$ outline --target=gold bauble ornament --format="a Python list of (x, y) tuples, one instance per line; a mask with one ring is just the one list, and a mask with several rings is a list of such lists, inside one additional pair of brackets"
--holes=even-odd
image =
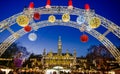
[(70, 20), (70, 15), (67, 13), (66, 13), (62, 15), (62, 21), (65, 22), (69, 22)]
[(17, 17), (16, 21), (18, 25), (24, 27), (28, 25), (29, 23), (29, 18), (25, 15), (21, 15)]
[(93, 28), (97, 28), (101, 25), (101, 21), (100, 18), (96, 17), (92, 17), (94, 18), (90, 19), (89, 24), (90, 27)]
[(57, 20), (56, 19), (54, 15), (50, 15), (48, 19), (49, 22), (53, 23)]

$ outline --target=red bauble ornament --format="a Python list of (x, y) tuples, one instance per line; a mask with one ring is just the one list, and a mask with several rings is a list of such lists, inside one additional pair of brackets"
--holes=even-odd
[(30, 32), (32, 28), (30, 28), (32, 27), (28, 25), (24, 27), (24, 29), (26, 32)]
[(90, 8), (89, 4), (85, 4), (85, 8), (88, 12), (90, 9)]
[(34, 3), (32, 2), (30, 2), (29, 7), (30, 9), (34, 8)]
[(81, 41), (83, 42), (87, 42), (88, 40), (88, 36), (85, 34), (83, 34), (80, 38)]
[(40, 18), (40, 14), (37, 12), (35, 12), (33, 17), (35, 20), (39, 20)]

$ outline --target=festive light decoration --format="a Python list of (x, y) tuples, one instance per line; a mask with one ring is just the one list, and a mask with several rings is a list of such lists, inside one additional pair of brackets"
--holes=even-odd
[(26, 32), (30, 32), (32, 28), (30, 28), (32, 27), (28, 25), (24, 27), (24, 29)]
[(45, 6), (47, 9), (51, 8), (50, 3), (51, 5), (51, 1), (49, 0), (47, 0), (46, 6)]
[(86, 34), (82, 34), (84, 35), (80, 36), (80, 40), (83, 42), (87, 42), (88, 40), (88, 36)]
[(30, 33), (28, 37), (30, 41), (35, 41), (37, 39), (37, 35), (34, 33)]
[(69, 0), (68, 3), (68, 9), (73, 9), (73, 7), (72, 0)]
[(32, 2), (30, 2), (29, 7), (31, 9), (35, 8), (34, 7), (34, 3)]
[(70, 15), (67, 13), (66, 13), (62, 15), (62, 21), (65, 22), (69, 22), (70, 20)]
[(29, 23), (29, 18), (25, 15), (21, 15), (17, 17), (16, 21), (18, 25), (24, 27), (28, 25)]
[(88, 10), (89, 12), (90, 8), (89, 4), (85, 4), (85, 8), (87, 12)]
[(91, 20), (90, 18), (89, 25), (91, 28), (96, 28), (100, 26), (101, 22), (101, 20), (97, 17), (93, 17)]
[[(99, 40), (99, 36), (98, 35), (102, 36), (100, 35), (104, 35), (95, 30), (92, 30), (92, 32), (87, 32), (89, 33), (95, 37), (96, 38), (107, 47), (109, 47), (112, 49), (110, 51), (109, 48), (107, 49), (112, 53), (113, 57), (114, 55), (118, 63), (120, 60), (119, 59), (119, 55), (116, 54), (119, 54), (120, 53), (120, 51), (119, 53), (115, 45), (114, 47), (114, 44), (110, 41), (108, 41), (110, 40), (106, 38), (108, 37), (103, 36), (105, 37), (101, 40)], [(96, 14), (95, 15), (96, 17), (100, 17), (103, 22), (101, 23), (103, 23), (102, 26), (109, 30), (110, 26), (111, 25), (113, 27), (114, 27), (116, 28), (111, 30), (116, 31), (114, 32), (112, 33), (117, 36), (119, 39), (120, 37), (119, 32), (116, 32), (120, 30), (119, 29), (119, 28), (116, 24), (110, 24), (113, 23), (112, 21), (109, 21), (105, 18), (93, 12), (89, 12), (91, 13), (87, 13), (88, 16), (87, 17), (90, 15)], [(63, 13), (65, 13), (62, 11), (66, 11), (65, 12), (69, 9), (65, 9), (68, 7), (62, 6), (53, 6), (53, 8), (49, 10), (49, 12), (45, 9), (42, 7), (34, 10), (36, 11), (43, 10), (43, 12), (45, 12), (47, 14), (54, 14), (55, 13), (56, 15), (56, 12)], [(15, 17), (19, 17), (17, 16), (22, 14), (21, 13), (18, 14), (13, 16), (4, 20), (5, 22), (1, 22), (0, 23), (1, 24), (5, 25), (6, 26), (1, 27), (4, 29), (0, 29), (0, 32), (2, 32), (7, 28), (5, 27), (10, 27), (10, 26), (14, 24), (12, 23), (10, 23), (6, 25), (4, 23), (7, 22), (12, 21), (10, 22), (14, 22)], [(84, 13), (85, 13), (85, 15), (87, 14), (83, 11), (85, 10), (82, 10), (78, 8), (74, 8), (71, 14), (79, 15), (80, 13)], [(4, 42), (1, 44), (1, 48), (2, 47), (0, 52), (2, 53), (0, 54), (1, 56), (4, 52), (9, 46), (10, 45), (12, 44), (3, 44)], [(17, 38), (14, 38), (13, 39), (13, 35), (10, 36), (6, 39), (4, 40), (7, 41), (9, 43), (13, 43)], [(17, 32), (21, 34), (20, 35), (18, 38), (20, 37), (23, 35), (24, 35), (24, 34), (23, 30), (21, 30)], [(75, 26), (75, 23), (71, 24), (71, 23), (72, 22), (68, 23), (72, 25), (72, 27), (79, 28)], [(35, 29), (37, 27), (37, 29), (41, 28), (37, 26), (35, 26)], [(48, 23), (50, 22), (46, 23), (45, 24), (50, 24)], [(81, 12), (79, 13), (75, 13), (77, 12)], [(24, 12), (22, 12), (23, 15)], [(60, 23), (59, 21), (58, 24)], [(41, 23), (43, 24), (45, 23)]]
[(40, 14), (37, 12), (35, 12), (33, 17), (35, 20), (39, 20), (40, 18)]
[(53, 23), (57, 20), (56, 19), (54, 15), (50, 15), (48, 19), (49, 22)]
[(81, 15), (80, 14), (77, 18), (77, 20), (76, 20), (78, 24), (83, 24), (85, 21), (85, 17)]

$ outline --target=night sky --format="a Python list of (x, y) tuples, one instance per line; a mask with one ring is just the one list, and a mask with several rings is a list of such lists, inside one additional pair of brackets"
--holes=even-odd
[[(16, 42), (20, 44), (19, 45), (26, 47), (28, 51), (32, 53), (32, 52), (37, 54), (41, 54), (42, 53), (44, 48), (46, 48), (47, 52), (51, 51), (52, 50), (53, 52), (57, 52), (57, 48), (58, 38), (60, 35), (62, 39), (63, 48), (63, 52), (67, 52), (66, 51), (68, 48), (69, 52), (73, 53), (73, 51), (75, 48), (77, 52), (77, 56), (85, 56), (87, 53), (87, 49), (92, 45), (97, 45), (101, 44), (100, 42), (90, 35), (86, 33), (89, 37), (89, 41), (87, 43), (83, 43), (80, 41), (80, 37), (83, 33), (81, 32), (77, 29), (71, 27), (61, 26), (48, 26), (50, 27), (46, 27), (38, 29), (39, 30), (34, 32), (34, 33), (36, 33), (38, 37), (36, 41), (30, 41), (28, 38), (28, 34), (33, 33), (33, 32), (33, 31), (25, 35), (17, 40)], [(120, 1), (118, 0), (73, 0), (73, 6), (79, 8), (84, 8), (84, 4), (88, 3), (90, 5), (91, 9), (94, 9), (96, 13), (110, 20), (116, 24), (120, 26)], [(13, 15), (23, 11), (24, 7), (28, 6), (29, 4), (29, 2), (34, 2), (36, 8), (39, 7), (45, 6), (46, 2), (46, 0), (0, 0), (0, 21), (1, 21)], [(120, 46), (120, 39), (116, 37), (116, 36), (111, 33), (110, 32), (107, 36), (108, 39), (116, 46)], [(51, 5), (53, 6), (57, 5), (58, 6), (67, 6), (68, 4), (68, 0), (51, 0)], [(0, 33), (0, 42), (1, 42), (7, 38), (10, 34), (6, 29), (4, 32)], [(19, 30), (22, 27), (20, 27), (16, 24), (10, 27), (15, 31)], [(107, 30), (105, 28), (104, 30), (101, 26), (95, 30), (100, 31), (98, 32), (103, 33)], [(42, 16), (40, 21), (42, 21)], [(75, 18), (74, 18), (72, 19), (77, 19)]]

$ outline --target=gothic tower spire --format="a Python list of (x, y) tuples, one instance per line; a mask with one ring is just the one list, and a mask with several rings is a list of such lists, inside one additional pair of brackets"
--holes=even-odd
[(58, 45), (58, 55), (61, 55), (62, 53), (62, 45), (61, 36), (59, 36)]

